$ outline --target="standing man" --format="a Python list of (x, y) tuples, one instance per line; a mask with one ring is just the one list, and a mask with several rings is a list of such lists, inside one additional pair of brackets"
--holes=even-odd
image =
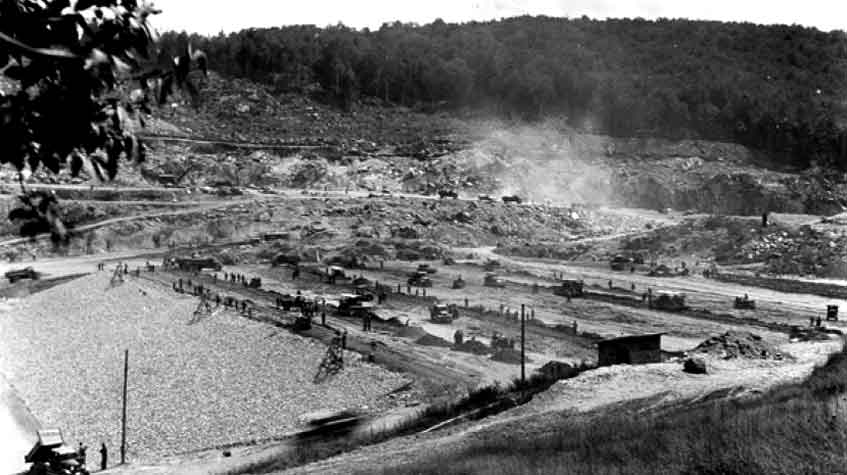
[(101, 458), (100, 467), (101, 471), (106, 470), (107, 466), (108, 455), (108, 451), (106, 446), (105, 443), (101, 443), (100, 454)]

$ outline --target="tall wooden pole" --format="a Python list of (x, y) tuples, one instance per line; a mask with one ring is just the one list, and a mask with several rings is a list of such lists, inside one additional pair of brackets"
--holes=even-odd
[(522, 383), (525, 383), (525, 304), (521, 304), (521, 379)]
[(127, 390), (128, 368), (128, 348), (125, 352), (124, 378), (123, 383), (123, 395), (122, 418), (122, 427), (121, 450), (121, 464), (125, 464), (126, 446), (126, 431), (127, 409)]

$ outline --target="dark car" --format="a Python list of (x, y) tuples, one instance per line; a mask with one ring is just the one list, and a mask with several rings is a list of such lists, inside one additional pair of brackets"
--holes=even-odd
[(458, 199), (459, 195), (458, 194), (455, 190), (445, 190), (443, 189), (438, 191), (438, 196), (443, 199), (444, 198), (449, 198)]
[(515, 195), (510, 195), (512, 196), (504, 196), (502, 197), (502, 201), (507, 204), (511, 203), (520, 204), (522, 203), (522, 199), (519, 197)]

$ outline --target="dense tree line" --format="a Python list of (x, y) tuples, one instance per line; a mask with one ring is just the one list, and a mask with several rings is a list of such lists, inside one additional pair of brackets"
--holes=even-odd
[[(620, 136), (651, 135), (675, 138), (691, 137), (736, 141), (767, 152), (785, 164), (835, 163), (847, 169), (847, 36), (842, 32), (827, 33), (799, 26), (776, 26), (679, 20), (606, 20), (519, 17), (500, 21), (447, 24), (439, 20), (423, 26), (398, 23), (387, 24), (376, 31), (350, 29), (341, 25), (325, 28), (306, 26), (245, 30), (228, 35), (190, 39), (208, 54), (211, 66), (223, 74), (257, 80), (281, 90), (301, 90), (318, 83), (324, 92), (348, 107), (364, 95), (406, 105), (485, 108), (503, 116), (537, 119), (552, 115), (565, 116), (574, 127)], [(171, 33), (161, 38), (167, 48), (186, 41), (182, 35)]]

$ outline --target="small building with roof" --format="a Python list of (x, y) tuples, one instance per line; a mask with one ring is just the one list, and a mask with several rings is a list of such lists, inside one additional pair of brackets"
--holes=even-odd
[(606, 366), (618, 364), (641, 364), (662, 362), (661, 337), (664, 333), (655, 333), (643, 335), (631, 335), (603, 340), (598, 342), (598, 366)]

